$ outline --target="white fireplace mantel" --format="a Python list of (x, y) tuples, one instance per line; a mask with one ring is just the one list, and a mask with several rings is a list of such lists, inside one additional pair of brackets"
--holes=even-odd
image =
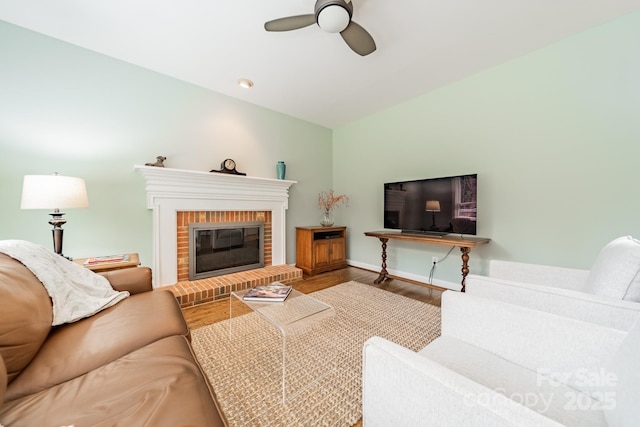
[(153, 269), (154, 287), (172, 285), (177, 282), (177, 211), (272, 211), (272, 265), (278, 265), (286, 263), (286, 210), (288, 206), (289, 188), (295, 181), (273, 179), (149, 166), (135, 165), (134, 169), (141, 173), (146, 180), (147, 207), (153, 210)]

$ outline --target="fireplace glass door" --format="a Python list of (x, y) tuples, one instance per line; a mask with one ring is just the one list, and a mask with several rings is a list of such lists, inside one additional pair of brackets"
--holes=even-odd
[(195, 280), (258, 268), (264, 267), (264, 222), (242, 222), (240, 223), (194, 223), (189, 225), (189, 280)]

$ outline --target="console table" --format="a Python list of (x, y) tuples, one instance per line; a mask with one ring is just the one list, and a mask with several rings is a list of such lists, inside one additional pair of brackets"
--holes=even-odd
[(408, 241), (422, 243), (449, 246), (455, 246), (460, 248), (462, 255), (462, 271), (461, 291), (465, 293), (465, 287), (466, 277), (469, 272), (468, 264), (470, 251), (472, 247), (490, 242), (489, 238), (469, 237), (463, 237), (456, 235), (430, 235), (407, 233), (384, 231), (364, 232), (364, 235), (378, 238), (382, 244), (382, 264), (380, 273), (378, 277), (374, 282), (377, 285), (388, 278), (388, 273), (386, 269), (386, 265), (387, 253), (386, 255), (387, 242), (391, 239)]

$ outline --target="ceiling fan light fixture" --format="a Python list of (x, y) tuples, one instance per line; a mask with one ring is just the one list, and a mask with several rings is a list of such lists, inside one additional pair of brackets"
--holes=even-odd
[(244, 78), (242, 78), (237, 81), (237, 82), (239, 86), (243, 88), (248, 89), (254, 86), (253, 80), (252, 82), (251, 80)]
[(344, 30), (349, 25), (351, 17), (349, 11), (337, 3), (332, 5), (329, 5), (320, 10), (317, 15), (317, 23), (320, 28), (326, 32), (333, 33), (338, 33)]
[(360, 55), (365, 56), (370, 54), (376, 50), (376, 45), (372, 36), (359, 24), (351, 20), (354, 10), (351, 0), (316, 0), (314, 8), (314, 14), (298, 15), (290, 16), (269, 21), (264, 24), (265, 31), (288, 31), (295, 30), (309, 26), (315, 23), (321, 30), (331, 33), (339, 33), (343, 40), (351, 50)]

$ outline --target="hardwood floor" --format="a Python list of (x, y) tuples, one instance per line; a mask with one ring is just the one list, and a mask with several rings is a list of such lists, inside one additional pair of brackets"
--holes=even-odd
[[(434, 305), (440, 306), (441, 288), (422, 286), (405, 280), (395, 278), (374, 286), (373, 281), (378, 277), (378, 273), (353, 267), (346, 268), (312, 276), (304, 276), (302, 280), (293, 283), (293, 288), (304, 293), (310, 293), (352, 280), (367, 284)], [(183, 309), (184, 315), (191, 330), (214, 323), (229, 318), (229, 303), (228, 299), (217, 301)]]
[[(395, 278), (374, 286), (373, 281), (378, 277), (378, 273), (353, 267), (346, 268), (312, 276), (304, 276), (302, 280), (293, 283), (293, 287), (303, 293), (310, 293), (349, 281), (356, 281), (383, 289), (434, 305), (440, 306), (441, 296), (443, 289), (426, 285), (422, 285), (412, 282)], [(229, 318), (229, 299), (222, 300), (183, 309), (184, 315), (190, 328), (194, 329), (214, 323)], [(362, 420), (360, 420), (352, 427), (362, 427)]]

